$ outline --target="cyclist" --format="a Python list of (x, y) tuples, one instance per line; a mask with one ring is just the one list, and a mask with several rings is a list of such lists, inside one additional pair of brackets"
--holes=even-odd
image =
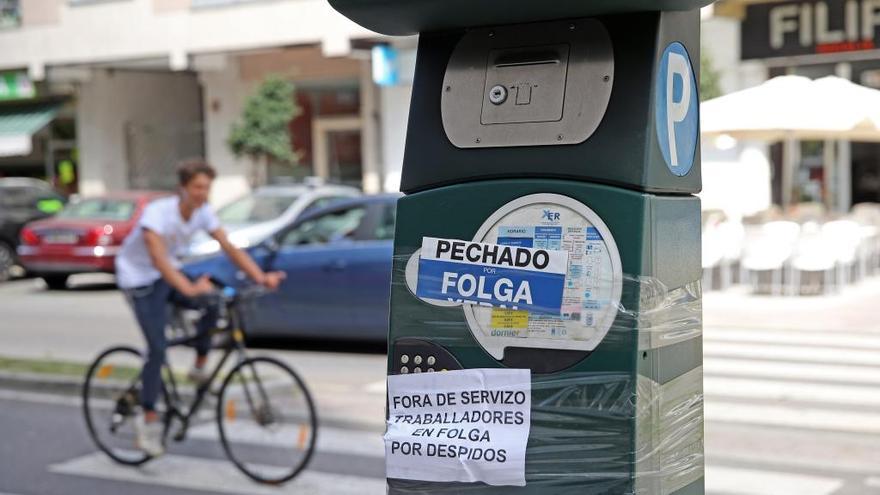
[(189, 379), (200, 385), (209, 378), (205, 367), (211, 342), (208, 331), (216, 326), (218, 311), (216, 304), (201, 303), (197, 296), (213, 293), (214, 287), (206, 274), (193, 281), (181, 272), (178, 256), (187, 246), (193, 234), (199, 231), (206, 231), (218, 242), (227, 256), (254, 281), (270, 289), (276, 289), (284, 278), (284, 272), (265, 273), (247, 254), (230, 243), (215, 214), (207, 203), (212, 182), (216, 175), (215, 170), (204, 160), (191, 160), (180, 164), (178, 168), (179, 189), (177, 195), (155, 200), (146, 207), (137, 225), (125, 240), (116, 258), (117, 283), (128, 299), (148, 345), (148, 351), (142, 371), (141, 411), (135, 421), (138, 448), (152, 456), (162, 455), (164, 449), (162, 444), (163, 428), (154, 406), (161, 390), (161, 368), (164, 362), (167, 344), (165, 334), (169, 301), (188, 307), (203, 309), (203, 315), (198, 324), (199, 337), (197, 341), (195, 362), (188, 374)]

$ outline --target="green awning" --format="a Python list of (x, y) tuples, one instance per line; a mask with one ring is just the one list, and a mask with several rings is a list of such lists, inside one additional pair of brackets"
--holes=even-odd
[(50, 123), (56, 117), (61, 105), (57, 103), (43, 103), (43, 104), (0, 106), (0, 156), (16, 156), (29, 155), (32, 150), (32, 135)]

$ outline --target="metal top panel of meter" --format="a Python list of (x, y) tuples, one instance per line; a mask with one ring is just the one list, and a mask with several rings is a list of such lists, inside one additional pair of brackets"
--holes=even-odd
[(449, 61), (444, 78), (441, 100), (441, 111), (444, 129), (449, 140), (458, 148), (471, 148), (573, 144), (584, 142), (598, 127), (605, 113), (612, 92), (614, 67), (612, 44), (607, 32), (601, 23), (594, 19), (573, 20), (470, 30), (457, 45)]

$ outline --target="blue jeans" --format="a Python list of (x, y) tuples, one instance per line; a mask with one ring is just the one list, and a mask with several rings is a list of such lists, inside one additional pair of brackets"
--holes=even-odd
[(201, 302), (185, 296), (175, 290), (161, 278), (151, 285), (138, 288), (125, 290), (145, 339), (148, 347), (148, 352), (142, 372), (142, 381), (141, 404), (145, 410), (154, 411), (156, 401), (161, 390), (161, 370), (166, 358), (167, 341), (165, 332), (169, 315), (169, 303), (191, 309), (199, 309), (204, 312), (197, 325), (198, 333), (194, 345), (198, 356), (207, 356), (211, 346), (211, 337), (209, 332), (216, 327), (219, 311), (217, 304)]

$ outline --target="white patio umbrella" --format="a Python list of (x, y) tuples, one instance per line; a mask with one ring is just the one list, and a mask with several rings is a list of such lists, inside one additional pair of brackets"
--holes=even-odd
[(776, 141), (788, 139), (815, 140), (838, 139), (856, 141), (880, 141), (880, 91), (855, 84), (845, 79), (833, 76), (812, 80), (802, 76), (789, 75), (773, 78), (760, 85), (716, 98), (701, 104), (701, 132), (704, 137), (727, 135), (737, 139), (752, 139), (768, 141)]
[(790, 75), (776, 77), (760, 85), (716, 98), (701, 104), (701, 133), (703, 137), (729, 136), (741, 140), (785, 141), (783, 172), (783, 204), (788, 205), (798, 151), (795, 140), (842, 140), (872, 142), (880, 142), (880, 91), (861, 86), (839, 77), (829, 76), (814, 80), (801, 76)]

